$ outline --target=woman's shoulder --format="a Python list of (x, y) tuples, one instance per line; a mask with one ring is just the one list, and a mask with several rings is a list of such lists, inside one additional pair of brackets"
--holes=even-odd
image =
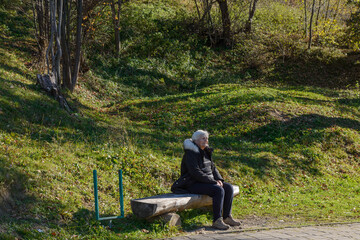
[(190, 139), (186, 139), (183, 144), (183, 147), (185, 152), (188, 151), (194, 152), (196, 153), (200, 153), (199, 147)]

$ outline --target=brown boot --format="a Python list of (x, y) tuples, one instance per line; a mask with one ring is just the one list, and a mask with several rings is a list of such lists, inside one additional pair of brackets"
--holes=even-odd
[(230, 216), (225, 219), (224, 218), (224, 223), (229, 225), (232, 226), (240, 226), (241, 224), (240, 222), (233, 219), (231, 215)]
[(223, 218), (221, 217), (219, 218), (214, 222), (213, 223), (212, 227), (218, 229), (222, 230), (226, 230), (230, 228), (230, 226), (224, 223)]

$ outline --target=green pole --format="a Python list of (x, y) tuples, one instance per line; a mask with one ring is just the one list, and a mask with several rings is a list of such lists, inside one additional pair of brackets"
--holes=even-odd
[(119, 186), (120, 200), (119, 198), (120, 203), (120, 207), (121, 217), (124, 217), (124, 210), (123, 195), (123, 190), (122, 175), (122, 170), (119, 170)]
[(100, 219), (99, 212), (98, 196), (97, 179), (97, 171), (95, 170), (93, 170), (93, 174), (94, 188), (94, 192), (95, 206), (95, 210), (96, 220), (99, 220)]

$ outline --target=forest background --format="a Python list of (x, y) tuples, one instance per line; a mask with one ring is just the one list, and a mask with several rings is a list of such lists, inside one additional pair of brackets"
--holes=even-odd
[[(211, 224), (211, 213), (205, 209), (182, 211), (183, 227), (171, 227), (161, 222), (150, 223), (132, 216), (129, 200), (168, 192), (172, 183), (179, 175), (183, 140), (190, 137), (194, 130), (205, 129), (210, 132), (210, 143), (215, 149), (214, 159), (222, 175), (230, 182), (240, 187), (240, 194), (234, 202), (233, 215), (243, 220), (245, 229), (311, 224), (358, 221), (359, 211), (360, 102), (359, 98), (360, 44), (360, 1), (328, 0), (283, 1), (279, 0), (156, 0), (119, 1), (63, 0), (0, 0), (0, 239), (39, 239), (160, 238), (183, 234)], [(103, 215), (119, 215), (116, 169), (124, 169), (125, 218), (114, 222), (111, 229), (94, 220), (92, 181), (92, 169), (99, 170), (100, 209)], [(59, 103), (36, 83), (37, 75), (49, 75), (67, 101)]]

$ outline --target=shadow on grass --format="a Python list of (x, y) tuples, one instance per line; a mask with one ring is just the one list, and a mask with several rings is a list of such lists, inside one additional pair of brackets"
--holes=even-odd
[(332, 53), (324, 53), (325, 50), (315, 49), (309, 53), (304, 51), (304, 52), (294, 56), (286, 57), (286, 59), (280, 58), (276, 61), (275, 66), (271, 73), (270, 81), (287, 83), (291, 85), (313, 86), (325, 88), (342, 89), (350, 86), (354, 87), (360, 80), (360, 64), (356, 64), (360, 59), (360, 54), (356, 53), (350, 53), (344, 56), (338, 57), (332, 56)]
[(338, 102), (339, 104), (344, 105), (351, 107), (354, 107), (359, 108), (360, 106), (360, 100), (359, 98), (355, 99), (349, 99), (345, 98), (343, 99), (339, 99)]
[[(110, 220), (97, 221), (94, 216), (94, 212), (86, 209), (79, 209), (73, 216), (72, 220), (68, 227), (77, 235), (92, 236), (96, 236), (96, 227), (101, 225), (105, 227), (109, 232), (107, 234), (113, 233), (116, 234), (119, 239), (123, 239), (127, 238), (132, 239), (141, 239), (139, 238), (153, 239), (154, 234), (158, 232), (162, 232), (169, 227), (164, 223), (159, 220), (153, 221), (148, 221), (144, 219), (140, 219), (131, 214), (126, 216), (126, 217), (109, 221)], [(147, 238), (146, 234), (150, 234)]]
[[(13, 73), (18, 74), (23, 77), (29, 79), (35, 78), (35, 76), (33, 76), (30, 74), (23, 71), (19, 68), (18, 67), (14, 67), (4, 64), (0, 63), (0, 69), (2, 68), (4, 70), (8, 72), (12, 72)], [(2, 54), (0, 53), (0, 57), (4, 57), (2, 56), (1, 56)]]
[[(246, 165), (254, 170), (253, 174), (257, 176), (261, 179), (265, 179), (270, 176), (271, 171), (276, 171), (282, 182), (292, 182), (298, 172), (305, 172), (311, 175), (320, 175), (322, 174), (319, 168), (316, 153), (306, 149), (300, 149), (301, 154), (305, 154), (305, 158), (291, 157), (288, 154), (287, 149), (279, 149), (279, 147), (291, 149), (300, 144), (305, 147), (311, 145), (315, 142), (324, 141), (324, 137), (322, 132), (315, 130), (320, 130), (337, 126), (360, 131), (360, 125), (359, 121), (344, 118), (328, 117), (316, 114), (306, 114), (283, 121), (274, 121), (266, 125), (244, 134), (242, 138), (249, 142), (246, 144), (236, 141), (236, 138), (226, 140), (231, 144), (232, 148), (236, 149), (242, 153), (240, 157), (236, 158), (229, 156), (219, 156), (224, 160), (221, 167), (228, 168), (230, 162), (235, 161)], [(287, 160), (278, 162), (277, 156)], [(259, 157), (254, 157), (256, 155)]]
[[(99, 142), (106, 141), (102, 138), (107, 134), (107, 128), (98, 124), (97, 122), (88, 117), (69, 115), (52, 97), (47, 95), (40, 87), (33, 84), (26, 84), (19, 81), (11, 80), (0, 78), (1, 83), (0, 86), (1, 99), (0, 106), (0, 129), (9, 133), (16, 133), (20, 135), (28, 134), (31, 139), (50, 142), (57, 138), (59, 134), (66, 140), (73, 141), (78, 141), (82, 139), (92, 142)], [(22, 96), (15, 94), (16, 88), (24, 88), (24, 92), (29, 90), (30, 94)], [(81, 108), (86, 108), (76, 101), (72, 99), (71, 104)]]
[[(352, 129), (360, 132), (360, 125), (359, 121), (345, 118), (333, 117), (328, 117), (317, 114), (307, 114), (292, 118), (286, 121), (274, 121), (264, 126), (254, 130), (246, 134), (247, 138), (254, 142), (272, 142), (279, 138), (283, 137), (287, 138), (290, 142), (289, 143), (295, 144), (299, 141), (302, 136), (302, 130), (316, 130), (323, 129), (336, 126)], [(317, 140), (316, 135), (312, 139)]]
[[(58, 226), (62, 224), (61, 213), (65, 207), (60, 201), (56, 201), (50, 200), (46, 197), (41, 197), (31, 194), (31, 189), (39, 187), (36, 181), (32, 181), (25, 172), (22, 172), (17, 165), (6, 159), (6, 155), (2, 155), (0, 158), (0, 182), (2, 183), (2, 187), (0, 187), (0, 229), (5, 229), (5, 232), (11, 236), (16, 236), (25, 239), (31, 239), (36, 233), (40, 233), (35, 229), (39, 228), (43, 229), (53, 224)], [(3, 237), (1, 234), (0, 238)]]

